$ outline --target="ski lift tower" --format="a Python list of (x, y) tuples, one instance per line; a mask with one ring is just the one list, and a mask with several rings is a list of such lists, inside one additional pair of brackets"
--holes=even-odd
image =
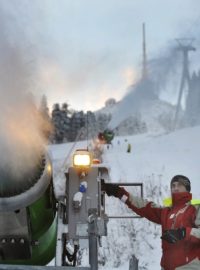
[(142, 33), (143, 45), (142, 43), (143, 47), (143, 56), (142, 71), (142, 79), (144, 80), (146, 79), (148, 74), (147, 65), (147, 61), (146, 46), (146, 36), (145, 23), (143, 23), (142, 26)]
[(188, 55), (189, 51), (193, 51), (197, 50), (192, 46), (192, 41), (193, 43), (194, 39), (185, 38), (183, 39), (176, 39), (177, 43), (178, 43), (178, 47), (177, 49), (181, 51), (183, 54), (183, 66), (181, 80), (179, 91), (175, 115), (173, 129), (174, 131), (176, 128), (179, 115), (180, 107), (181, 107), (181, 103), (184, 87), (186, 84), (187, 83), (188, 88), (189, 86), (190, 81), (189, 68), (189, 64)]

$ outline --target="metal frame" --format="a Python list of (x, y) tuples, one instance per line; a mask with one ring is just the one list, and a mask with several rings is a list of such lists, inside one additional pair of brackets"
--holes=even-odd
[[(118, 183), (120, 182), (114, 183), (112, 182), (111, 184), (119, 186), (136, 186), (140, 187), (140, 189), (141, 193), (140, 191), (141, 198), (143, 198), (143, 183), (128, 183), (122, 182)], [(108, 218), (124, 219), (131, 218), (143, 218), (141, 217), (137, 215), (138, 216), (129, 215), (125, 215), (123, 216), (108, 216)], [(105, 195), (104, 197), (104, 208), (105, 206)]]

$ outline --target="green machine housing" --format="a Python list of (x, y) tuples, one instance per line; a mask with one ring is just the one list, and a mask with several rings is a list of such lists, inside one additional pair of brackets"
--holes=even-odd
[(0, 264), (37, 265), (45, 265), (53, 259), (55, 255), (56, 243), (56, 201), (54, 196), (52, 179), (51, 164), (48, 155), (41, 155), (37, 163), (33, 167), (31, 171), (27, 172), (16, 178), (6, 168), (0, 169)]

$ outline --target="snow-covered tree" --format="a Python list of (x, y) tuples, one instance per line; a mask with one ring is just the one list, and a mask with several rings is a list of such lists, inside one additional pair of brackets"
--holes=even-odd
[(115, 105), (116, 104), (116, 100), (113, 98), (108, 98), (110, 99), (106, 100), (105, 105), (105, 107), (110, 107)]
[(100, 113), (99, 115), (98, 113), (97, 120), (99, 132), (103, 132), (107, 127), (109, 122), (111, 119), (111, 115), (109, 114), (104, 113)]
[(63, 141), (64, 135), (62, 127), (62, 113), (60, 107), (61, 106), (57, 103), (53, 105), (52, 116), (52, 123), (54, 128), (53, 137), (53, 142), (56, 143), (62, 143)]
[(52, 130), (51, 120), (49, 114), (49, 110), (48, 106), (47, 99), (46, 95), (43, 95), (41, 99), (41, 101), (39, 107), (39, 112), (41, 117), (40, 124), (40, 128), (43, 135), (47, 140), (51, 140), (51, 136)]
[(88, 112), (84, 115), (85, 117), (85, 124), (83, 129), (82, 130), (81, 135), (81, 139), (90, 139), (96, 137), (97, 137), (98, 131), (98, 126), (96, 118), (94, 113), (90, 111), (86, 111)]
[(60, 143), (70, 141), (71, 131), (71, 111), (69, 110), (69, 106), (67, 103), (63, 103), (61, 107), (57, 102), (55, 105), (54, 103), (52, 114), (52, 121), (54, 128), (54, 132), (53, 136), (54, 140), (53, 139), (54, 143)]

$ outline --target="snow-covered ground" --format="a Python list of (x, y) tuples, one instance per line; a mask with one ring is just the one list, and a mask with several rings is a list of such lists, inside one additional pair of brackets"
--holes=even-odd
[[(199, 141), (200, 135), (200, 127), (184, 129), (172, 133), (160, 135), (146, 134), (131, 136), (115, 137), (113, 141), (113, 145), (108, 148), (104, 145), (103, 157), (103, 161), (110, 169), (110, 182), (142, 182), (144, 185), (144, 196), (149, 199), (161, 204), (163, 199), (169, 196), (169, 184), (172, 177), (177, 174), (183, 174), (191, 178), (193, 198), (200, 199), (199, 179), (200, 175), (199, 159), (200, 151), (200, 145)], [(144, 219), (131, 219), (110, 219), (108, 225), (108, 237), (103, 237), (102, 246), (99, 251), (101, 260), (106, 264), (99, 269), (128, 269), (128, 261), (133, 253), (139, 260), (139, 270), (160, 270), (160, 259), (161, 255), (160, 236), (160, 227)], [(63, 172), (69, 165), (71, 156), (75, 149), (79, 148), (83, 148), (87, 146), (87, 142), (79, 142), (75, 145), (71, 144), (62, 144), (49, 146), (49, 151), (52, 159), (56, 184), (59, 191), (59, 181), (64, 181)], [(106, 203), (106, 208), (109, 215), (122, 215), (126, 214), (126, 210), (123, 204), (115, 198), (107, 198)], [(131, 192), (138, 194), (138, 188), (129, 188)], [(131, 145), (131, 153), (127, 152), (128, 143)]]
[[(111, 179), (116, 182), (120, 181), (135, 182), (148, 180), (148, 178), (153, 176), (162, 178), (162, 183), (168, 185), (172, 177), (176, 174), (183, 174), (188, 176), (192, 182), (192, 190), (194, 197), (200, 197), (199, 181), (200, 173), (199, 161), (200, 159), (200, 145), (199, 141), (200, 131), (200, 127), (195, 127), (193, 128), (184, 129), (168, 134), (155, 136), (147, 134), (125, 137), (119, 137), (114, 139), (113, 146), (107, 151), (105, 147), (105, 152), (103, 158), (106, 163), (111, 167)], [(131, 143), (131, 153), (126, 152), (128, 143)], [(120, 144), (117, 144), (119, 140)]]

